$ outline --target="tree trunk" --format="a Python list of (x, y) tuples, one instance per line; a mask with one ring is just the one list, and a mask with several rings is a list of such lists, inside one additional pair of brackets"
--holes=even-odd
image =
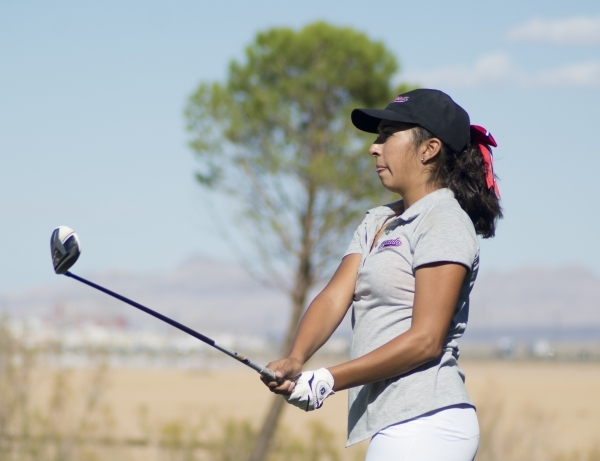
[[(248, 461), (264, 461), (269, 451), (272, 439), (284, 408), (285, 402), (284, 397), (275, 394), (260, 432), (257, 437), (253, 450)], [(290, 351), (300, 319), (304, 309), (304, 304), (309, 287), (308, 287), (304, 296), (299, 299), (295, 299), (289, 324), (284, 344), (283, 353), (286, 354)]]
[(262, 461), (265, 459), (270, 447), (272, 437), (275, 431), (284, 407), (285, 401), (281, 395), (275, 395), (270, 406), (269, 411), (254, 445), (253, 450), (248, 461)]
[[(313, 224), (314, 202), (315, 197), (314, 190), (309, 188), (308, 195), (307, 208), (301, 219), (302, 235), (302, 243), (295, 278), (294, 287), (291, 293), (292, 311), (287, 330), (282, 352), (285, 356), (289, 353), (293, 344), (298, 326), (304, 310), (308, 293), (314, 282), (314, 275), (311, 263), (311, 257), (314, 245), (311, 238)], [(257, 437), (253, 450), (248, 461), (265, 461), (268, 454), (273, 436), (275, 432), (285, 404), (283, 397), (276, 395), (272, 402), (260, 432)]]

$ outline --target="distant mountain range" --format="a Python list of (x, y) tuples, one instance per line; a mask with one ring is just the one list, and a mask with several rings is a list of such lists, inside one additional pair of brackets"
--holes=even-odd
[[(90, 280), (173, 318), (201, 332), (255, 333), (278, 336), (284, 328), (288, 310), (288, 302), (282, 293), (266, 288), (252, 278), (239, 265), (217, 262), (198, 257), (188, 260), (170, 272), (147, 275), (143, 275), (114, 271), (92, 274), (78, 274)], [(133, 328), (161, 329), (163, 324), (152, 317), (83, 284), (61, 276), (53, 285), (40, 287), (20, 292), (0, 294), (1, 309), (13, 316), (34, 316), (59, 322), (61, 318), (78, 321), (103, 320), (124, 323)]]
[(531, 339), (535, 336), (545, 336), (551, 339), (580, 340), (600, 340), (600, 278), (588, 270), (580, 266), (564, 266), (556, 268), (526, 267), (506, 272), (488, 272), (476, 282), (471, 298), (471, 317), (468, 330), (472, 338), (479, 337), (484, 339), (487, 333), (496, 336), (500, 334)]
[[(201, 257), (194, 257), (170, 272), (148, 275), (142, 275), (113, 271), (88, 275), (90, 280), (118, 292), (180, 321), (201, 332), (227, 332), (235, 334), (252, 333), (279, 339), (284, 331), (289, 309), (289, 302), (283, 293), (262, 286), (236, 264), (211, 261)], [(573, 339), (600, 340), (600, 278), (583, 267), (574, 266), (554, 268), (528, 267), (506, 272), (490, 272), (481, 276), (475, 286), (471, 299), (471, 316), (466, 339), (483, 340), (509, 335), (518, 338), (541, 336), (557, 339)], [(36, 317), (56, 322), (64, 320), (81, 321), (117, 322), (133, 328), (164, 328), (157, 320), (103, 294), (63, 276), (53, 284), (24, 291), (0, 294), (0, 308), (11, 316), (24, 317)], [(341, 332), (348, 334), (349, 326), (345, 321)]]

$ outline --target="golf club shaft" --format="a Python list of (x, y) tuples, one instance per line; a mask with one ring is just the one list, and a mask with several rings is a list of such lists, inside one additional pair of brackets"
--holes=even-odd
[(253, 369), (259, 373), (264, 377), (268, 379), (278, 381), (273, 371), (256, 363), (234, 351), (218, 345), (214, 340), (193, 330), (186, 326), (159, 313), (136, 302), (94, 283), (67, 271), (65, 275), (85, 284), (147, 313), (196, 338), (235, 359)]

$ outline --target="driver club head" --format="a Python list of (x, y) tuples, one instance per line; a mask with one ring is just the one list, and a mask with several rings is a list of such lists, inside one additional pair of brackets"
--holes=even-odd
[(81, 248), (79, 239), (76, 233), (68, 227), (64, 226), (60, 226), (53, 230), (51, 238), (51, 253), (54, 270), (56, 274), (65, 274), (76, 262), (80, 254)]

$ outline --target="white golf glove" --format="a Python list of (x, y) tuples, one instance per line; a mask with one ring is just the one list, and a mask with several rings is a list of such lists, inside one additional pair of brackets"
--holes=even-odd
[(323, 368), (314, 371), (302, 372), (295, 384), (293, 391), (290, 395), (283, 395), (288, 403), (306, 411), (311, 411), (319, 408), (323, 405), (323, 401), (330, 395), (334, 393), (333, 389), (334, 383), (333, 377), (327, 369)]

